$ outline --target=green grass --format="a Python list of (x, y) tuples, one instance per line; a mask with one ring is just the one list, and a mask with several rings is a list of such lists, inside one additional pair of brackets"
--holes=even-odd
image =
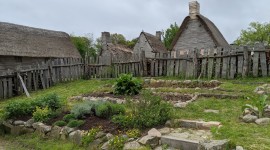
[[(177, 90), (173, 88), (164, 88), (157, 90), (161, 92), (171, 92), (188, 93), (192, 94), (196, 92), (203, 93), (209, 93), (213, 92), (216, 94), (225, 94), (244, 95), (246, 98), (234, 99), (229, 99), (201, 98), (196, 101), (190, 104), (184, 109), (177, 109), (174, 116), (175, 118), (186, 119), (201, 119), (207, 121), (220, 121), (223, 126), (219, 129), (213, 129), (214, 139), (229, 139), (234, 144), (243, 146), (246, 150), (266, 149), (270, 149), (270, 126), (259, 126), (255, 124), (249, 124), (243, 123), (238, 119), (241, 114), (241, 107), (245, 104), (252, 103), (252, 100), (247, 99), (247, 97), (255, 99), (259, 97), (252, 91), (259, 85), (265, 83), (270, 83), (270, 78), (258, 78), (254, 79), (248, 78), (247, 79), (229, 80), (220, 80), (224, 83), (219, 87), (225, 91), (210, 91), (206, 89), (195, 90), (193, 89), (181, 89)], [(112, 91), (111, 86), (115, 80), (80, 80), (74, 82), (58, 84), (52, 88), (31, 93), (32, 98), (43, 96), (49, 93), (55, 93), (59, 95), (61, 100), (66, 103), (69, 97), (97, 91)], [(28, 134), (30, 135), (16, 136), (18, 137), (10, 136), (5, 137), (5, 140), (9, 140), (6, 142), (16, 143), (10, 145), (15, 145), (16, 149), (81, 149), (68, 142), (44, 139), (39, 137), (34, 134)], [(9, 101), (20, 100), (24, 100), (29, 99), (24, 96), (19, 96), (0, 102), (0, 116), (1, 114), (1, 110)], [(204, 113), (204, 109), (215, 109), (220, 111), (220, 114), (208, 113)], [(170, 78), (161, 78), (164, 79), (176, 79), (181, 80), (178, 78)]]

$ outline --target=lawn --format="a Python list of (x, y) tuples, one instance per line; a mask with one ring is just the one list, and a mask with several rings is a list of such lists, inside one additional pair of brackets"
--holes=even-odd
[[(248, 78), (250, 79), (228, 80), (222, 80), (223, 84), (220, 86), (223, 91), (215, 91), (216, 94), (219, 93), (231, 95), (241, 95), (241, 98), (237, 99), (225, 99), (205, 98), (201, 98), (190, 104), (185, 109), (176, 109), (174, 118), (189, 119), (201, 119), (207, 121), (220, 121), (223, 126), (219, 129), (212, 129), (215, 139), (229, 139), (234, 144), (243, 146), (244, 148), (249, 150), (260, 149), (270, 149), (270, 126), (259, 126), (255, 124), (249, 124), (243, 123), (238, 119), (241, 114), (241, 108), (244, 104), (251, 103), (253, 98), (254, 99), (259, 97), (252, 91), (258, 86), (265, 83), (270, 83), (270, 78), (262, 78), (254, 79)], [(62, 101), (66, 102), (69, 97), (96, 91), (109, 91), (111, 90), (110, 86), (113, 84), (114, 80), (80, 80), (72, 82), (59, 84), (49, 89), (39, 91), (31, 93), (32, 98), (43, 96), (49, 93), (55, 93), (59, 95)], [(15, 149), (79, 149), (79, 147), (75, 147), (73, 144), (62, 141), (43, 139), (33, 134), (29, 135), (25, 135), (16, 137), (10, 136), (6, 136), (4, 139), (15, 145), (20, 145)], [(186, 93), (202, 92), (201, 93), (214, 92), (203, 89), (196, 90), (192, 89), (182, 89), (176, 90), (172, 88), (166, 88), (159, 91)], [(20, 96), (0, 102), (0, 111), (9, 101), (18, 100), (26, 100), (26, 96)], [(212, 109), (219, 110), (220, 114), (208, 113), (204, 113), (204, 109)], [(175, 78), (163, 78), (166, 79), (179, 79)], [(0, 114), (4, 114), (2, 110)]]

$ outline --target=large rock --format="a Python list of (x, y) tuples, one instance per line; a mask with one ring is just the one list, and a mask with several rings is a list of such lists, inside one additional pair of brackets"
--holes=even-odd
[(242, 118), (244, 122), (249, 123), (255, 122), (258, 118), (259, 117), (249, 114), (246, 115)]
[(20, 120), (17, 120), (12, 123), (16, 126), (22, 125), (25, 125), (25, 122)]
[(168, 145), (168, 146), (183, 150), (197, 150), (199, 143), (199, 141), (197, 140), (186, 139), (188, 138), (188, 135), (185, 135), (184, 133), (179, 137), (172, 136), (170, 135), (166, 135), (161, 137), (161, 144), (164, 145)]
[(57, 139), (60, 138), (60, 135), (62, 128), (58, 126), (53, 126), (49, 135), (50, 136)]
[(132, 141), (134, 142), (129, 142), (125, 144), (123, 149), (126, 150), (134, 150), (142, 148), (141, 147), (141, 145), (136, 141)]
[(36, 131), (37, 133), (43, 136), (44, 136), (51, 131), (52, 127), (51, 126), (43, 125), (45, 124), (37, 126)]
[(161, 135), (165, 135), (170, 133), (171, 131), (171, 129), (167, 127), (163, 128), (162, 128), (158, 130), (161, 134)]
[(42, 123), (40, 122), (36, 122), (32, 124), (33, 128), (36, 129), (45, 124)]
[(68, 139), (68, 135), (72, 132), (76, 130), (73, 128), (71, 128), (66, 126), (62, 128), (60, 133), (60, 137), (63, 141), (64, 140)]
[(199, 145), (198, 150), (227, 150), (227, 149), (229, 145), (229, 141), (227, 140), (211, 140), (213, 141), (205, 142), (200, 142)]
[(243, 150), (245, 149), (241, 146), (236, 146), (236, 149), (234, 150)]
[(207, 109), (203, 111), (206, 113), (210, 113), (219, 114), (219, 110), (218, 110)]
[(269, 125), (270, 123), (270, 118), (259, 118), (261, 119), (257, 119), (256, 122), (255, 120), (256, 124), (261, 125)]
[(29, 120), (25, 122), (25, 126), (29, 128), (33, 126), (32, 125), (35, 123), (34, 119), (29, 119)]
[(161, 137), (161, 134), (157, 129), (153, 128), (152, 129), (148, 131), (148, 135), (150, 136), (157, 137)]
[(139, 143), (143, 144), (144, 145), (150, 145), (152, 147), (156, 147), (159, 143), (159, 138), (157, 137), (155, 137), (147, 135), (147, 136), (142, 137), (139, 141)]
[(101, 147), (102, 150), (108, 150), (109, 146), (109, 141), (108, 141), (104, 143)]
[(88, 149), (90, 150), (94, 149), (98, 149), (99, 145), (103, 142), (102, 141), (101, 139), (97, 139), (95, 140), (88, 145)]

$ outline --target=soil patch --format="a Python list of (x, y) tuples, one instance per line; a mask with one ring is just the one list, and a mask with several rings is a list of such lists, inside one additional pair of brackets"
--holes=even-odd
[(144, 87), (149, 88), (167, 87), (174, 88), (198, 88), (196, 87), (201, 88), (213, 88), (217, 87), (222, 84), (219, 82), (204, 82), (198, 81), (186, 82), (168, 81), (156, 81), (148, 84), (144, 84)]
[(15, 118), (15, 120), (18, 120), (25, 121), (25, 122), (32, 118), (32, 116), (23, 116)]
[(115, 95), (111, 92), (93, 92), (95, 93), (91, 93), (82, 95), (84, 97), (108, 97), (113, 98), (124, 99), (129, 97), (133, 99), (139, 99), (140, 97), (140, 95), (129, 96), (121, 95)]
[(45, 122), (47, 125), (53, 125), (53, 122), (54, 124), (57, 120), (58, 121), (62, 120), (65, 115), (69, 114), (69, 112), (62, 112), (62, 113), (52, 118)]

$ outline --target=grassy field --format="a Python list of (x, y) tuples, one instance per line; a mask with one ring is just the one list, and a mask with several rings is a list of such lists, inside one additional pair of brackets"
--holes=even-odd
[[(196, 102), (190, 104), (184, 109), (177, 109), (175, 113), (175, 118), (188, 119), (199, 119), (207, 121), (220, 121), (223, 126), (219, 129), (212, 129), (215, 139), (229, 139), (234, 144), (243, 146), (245, 149), (252, 150), (266, 150), (270, 149), (270, 126), (259, 126), (255, 124), (249, 124), (243, 123), (238, 119), (241, 114), (241, 107), (245, 104), (252, 103), (253, 99), (257, 99), (259, 97), (252, 91), (258, 86), (265, 83), (270, 83), (270, 78), (257, 78), (259, 79), (224, 80), (221, 86), (222, 91), (214, 91), (216, 94), (220, 93), (232, 95), (240, 95), (244, 98), (234, 99), (227, 99), (203, 98), (198, 99)], [(45, 95), (49, 93), (57, 93), (64, 102), (66, 102), (67, 98), (78, 95), (95, 91), (106, 91), (111, 90), (108, 85), (112, 85), (115, 80), (81, 80), (73, 82), (60, 84), (49, 89), (31, 93), (32, 98), (34, 98)], [(81, 149), (72, 144), (61, 141), (43, 139), (33, 134), (15, 137), (7, 136), (3, 138), (14, 145), (20, 145), (15, 149), (66, 149)], [(169, 91), (184, 93), (192, 93), (199, 92), (203, 93), (210, 92), (214, 92), (203, 89), (199, 90), (189, 89), (183, 89), (177, 90), (170, 88), (160, 89), (162, 91), (171, 92)], [(25, 95), (0, 102), (0, 114), (3, 113), (2, 109), (9, 101), (18, 100), (26, 100)], [(204, 113), (204, 109), (212, 109), (219, 110), (220, 114), (208, 113)], [(162, 78), (165, 79), (178, 79), (176, 78)]]

